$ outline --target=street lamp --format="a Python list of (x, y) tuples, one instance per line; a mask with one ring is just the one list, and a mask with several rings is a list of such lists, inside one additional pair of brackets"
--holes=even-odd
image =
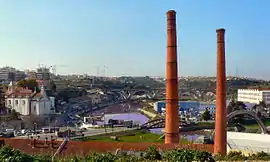
[(36, 128), (37, 130), (37, 123), (34, 123), (34, 134), (37, 135)]
[(107, 134), (106, 124), (105, 113), (105, 111), (103, 115), (104, 115), (104, 124), (105, 134)]
[(54, 132), (56, 132), (56, 126), (57, 120), (55, 120), (54, 127)]

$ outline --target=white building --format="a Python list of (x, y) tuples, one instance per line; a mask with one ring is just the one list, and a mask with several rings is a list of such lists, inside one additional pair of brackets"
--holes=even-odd
[(240, 101), (250, 103), (259, 104), (259, 102), (263, 101), (267, 104), (270, 104), (270, 89), (238, 89), (237, 100)]
[(55, 98), (53, 97), (48, 97), (45, 92), (44, 88), (42, 86), (40, 92), (32, 92), (31, 90), (22, 88), (18, 88), (14, 83), (15, 82), (11, 82), (8, 87), (8, 90), (5, 97), (5, 103), (6, 107), (12, 110), (13, 109), (22, 115), (46, 115), (54, 113), (55, 107)]
[(91, 94), (86, 96), (89, 97), (91, 100), (92, 104), (98, 104), (102, 102), (102, 99), (100, 94)]

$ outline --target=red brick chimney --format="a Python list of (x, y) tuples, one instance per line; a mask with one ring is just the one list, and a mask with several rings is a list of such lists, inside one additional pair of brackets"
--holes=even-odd
[(165, 134), (165, 143), (179, 143), (179, 118), (178, 113), (179, 115), (178, 104), (178, 75), (177, 54), (177, 45), (176, 24), (176, 12), (173, 10), (171, 10), (167, 12), (167, 50), (166, 71), (166, 113)]
[(222, 155), (226, 154), (227, 150), (227, 120), (226, 115), (227, 117), (226, 108), (226, 73), (225, 52), (225, 29), (218, 29), (216, 30), (217, 34), (217, 64), (216, 85), (216, 107), (215, 128), (215, 134), (214, 149), (214, 153), (217, 154), (222, 154)]

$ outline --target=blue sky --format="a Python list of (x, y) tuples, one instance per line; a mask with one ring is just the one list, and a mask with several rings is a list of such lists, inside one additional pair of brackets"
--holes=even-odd
[(166, 38), (166, 12), (171, 9), (176, 10), (177, 14), (179, 74), (183, 76), (198, 75), (202, 76), (215, 75), (216, 67), (216, 29), (222, 27), (226, 29), (226, 42), (227, 74), (235, 75), (238, 70), (238, 75), (270, 79), (270, 64), (268, 64), (270, 57), (270, 9), (269, 11), (270, 1), (264, 0), (189, 0), (87, 0), (0, 0), (0, 51), (1, 57), (0, 66), (9, 65), (18, 68), (36, 68), (38, 64), (51, 65), (56, 65), (58, 73), (85, 73), (95, 75), (99, 66), (99, 75), (104, 74), (103, 66), (107, 66), (105, 74), (110, 76), (121, 75), (134, 75), (165, 76)]

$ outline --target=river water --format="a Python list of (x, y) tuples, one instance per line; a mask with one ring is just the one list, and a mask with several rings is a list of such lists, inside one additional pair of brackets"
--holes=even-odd
[[(123, 114), (130, 113), (129, 120), (135, 120), (133, 121), (140, 120), (140, 117), (134, 115), (138, 113), (138, 109), (142, 107), (143, 106), (138, 103), (131, 102), (127, 102), (125, 103), (114, 105), (112, 105), (102, 109), (92, 112), (91, 115), (95, 115), (110, 114)], [(209, 133), (207, 133), (204, 131), (198, 131), (194, 132), (182, 132), (180, 136), (192, 142), (196, 141), (204, 136), (209, 136)], [(153, 133), (162, 135), (163, 133), (164, 128), (158, 128), (156, 129), (151, 129), (150, 131)], [(145, 119), (142, 119), (141, 123), (146, 121), (145, 120)], [(134, 118), (134, 119), (132, 118), (133, 116)]]
[(103, 109), (96, 110), (90, 113), (92, 115), (101, 115), (105, 113), (106, 114), (112, 114), (129, 113), (133, 113), (138, 112), (138, 109), (142, 107), (139, 103), (129, 102), (124, 102), (126, 103), (117, 104), (109, 106), (105, 107), (107, 108), (101, 108)]

